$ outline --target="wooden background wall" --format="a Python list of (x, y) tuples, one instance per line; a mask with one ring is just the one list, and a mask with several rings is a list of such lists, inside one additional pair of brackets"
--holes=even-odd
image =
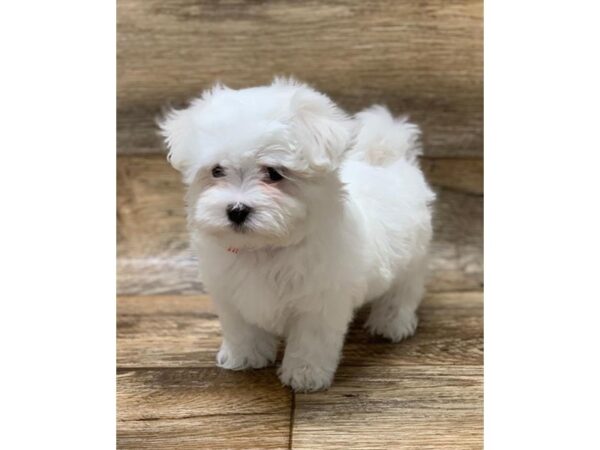
[(274, 1), (154, 0), (118, 0), (118, 150), (121, 154), (161, 152), (161, 147), (155, 131), (154, 120), (165, 104), (178, 105), (218, 80), (232, 87), (242, 87), (268, 82), (274, 74), (293, 75), (325, 92), (351, 112), (374, 103), (385, 103), (395, 114), (407, 113), (424, 128), (425, 154), (431, 157), (478, 158), (482, 156), (483, 21), (481, 0), (339, 0), (335, 1), (279, 0)]

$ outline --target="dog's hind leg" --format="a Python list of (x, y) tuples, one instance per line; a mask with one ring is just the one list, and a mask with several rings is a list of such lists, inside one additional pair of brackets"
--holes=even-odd
[(414, 334), (418, 321), (416, 311), (423, 297), (426, 278), (426, 258), (421, 258), (412, 262), (408, 269), (397, 277), (396, 281), (390, 289), (383, 296), (372, 303), (369, 317), (365, 324), (370, 333), (382, 336), (396, 342)]

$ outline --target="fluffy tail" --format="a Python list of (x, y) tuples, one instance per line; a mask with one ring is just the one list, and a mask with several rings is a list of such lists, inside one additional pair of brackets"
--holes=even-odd
[(385, 107), (377, 105), (360, 112), (355, 115), (357, 130), (353, 147), (348, 154), (348, 158), (364, 161), (375, 166), (386, 166), (400, 159), (404, 159), (414, 164), (418, 164), (418, 157), (422, 152), (420, 140), (421, 131), (418, 126), (408, 121), (407, 117), (400, 117), (395, 119)]

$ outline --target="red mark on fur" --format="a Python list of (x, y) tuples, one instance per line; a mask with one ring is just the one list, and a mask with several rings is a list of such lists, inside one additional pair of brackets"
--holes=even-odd
[(231, 247), (230, 246), (227, 250), (227, 251), (232, 253), (237, 254), (239, 253), (239, 248)]

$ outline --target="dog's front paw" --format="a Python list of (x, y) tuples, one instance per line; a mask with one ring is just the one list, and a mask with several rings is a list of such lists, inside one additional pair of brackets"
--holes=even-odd
[(328, 371), (310, 364), (304, 361), (299, 361), (289, 362), (284, 361), (278, 372), (280, 380), (283, 384), (291, 387), (294, 391), (301, 392), (309, 392), (327, 389), (331, 385), (334, 375), (334, 371)]
[(372, 312), (365, 325), (369, 332), (374, 335), (380, 335), (394, 342), (399, 342), (404, 339), (411, 336), (415, 333), (418, 323), (417, 315), (411, 311), (401, 311), (392, 317), (385, 317)]
[(232, 346), (225, 342), (223, 342), (216, 358), (217, 366), (223, 368), (231, 370), (235, 370), (256, 369), (265, 367), (274, 363), (277, 349), (276, 346), (250, 347)]

